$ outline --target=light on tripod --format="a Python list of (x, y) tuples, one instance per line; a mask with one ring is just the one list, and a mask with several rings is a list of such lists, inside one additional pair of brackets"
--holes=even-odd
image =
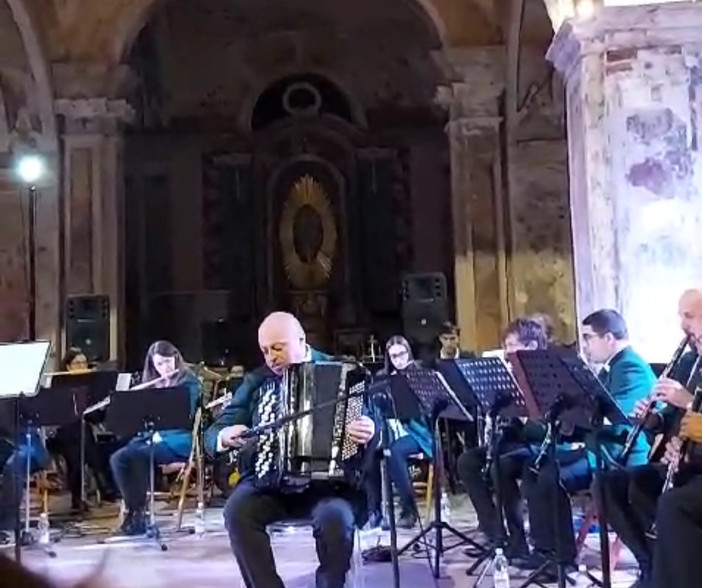
[(19, 160), (17, 166), (17, 173), (22, 182), (28, 185), (33, 185), (44, 175), (45, 169), (44, 159), (40, 156), (35, 154), (29, 154), (27, 155), (23, 155)]

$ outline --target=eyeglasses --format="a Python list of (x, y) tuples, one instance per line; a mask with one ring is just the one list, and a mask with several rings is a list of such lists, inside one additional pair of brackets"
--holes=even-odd
[(408, 351), (404, 350), (396, 353), (392, 353), (388, 355), (391, 360), (399, 359), (409, 356)]

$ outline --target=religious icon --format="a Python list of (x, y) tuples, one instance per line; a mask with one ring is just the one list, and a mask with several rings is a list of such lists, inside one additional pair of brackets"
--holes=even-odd
[(299, 289), (319, 288), (325, 285), (331, 276), (337, 245), (337, 231), (331, 203), (322, 184), (310, 175), (306, 174), (294, 182), (282, 212), (279, 229), (279, 236), (285, 272), (292, 286)]

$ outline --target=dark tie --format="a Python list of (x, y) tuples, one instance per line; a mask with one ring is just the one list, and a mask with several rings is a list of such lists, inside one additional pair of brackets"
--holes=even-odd
[(604, 367), (599, 371), (598, 376), (598, 378), (602, 384), (606, 387), (608, 387), (610, 379), (609, 376), (609, 371), (610, 370), (605, 367)]

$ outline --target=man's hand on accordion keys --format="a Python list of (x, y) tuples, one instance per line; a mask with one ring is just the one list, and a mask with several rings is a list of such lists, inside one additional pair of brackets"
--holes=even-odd
[(352, 441), (361, 445), (367, 444), (373, 437), (375, 433), (375, 424), (373, 420), (366, 416), (361, 416), (360, 418), (349, 423), (348, 423), (346, 432), (348, 436)]
[(244, 425), (232, 425), (222, 429), (219, 434), (219, 438), (221, 443), (224, 448), (240, 448), (247, 444), (252, 439), (242, 439), (241, 435), (247, 431), (248, 427)]

